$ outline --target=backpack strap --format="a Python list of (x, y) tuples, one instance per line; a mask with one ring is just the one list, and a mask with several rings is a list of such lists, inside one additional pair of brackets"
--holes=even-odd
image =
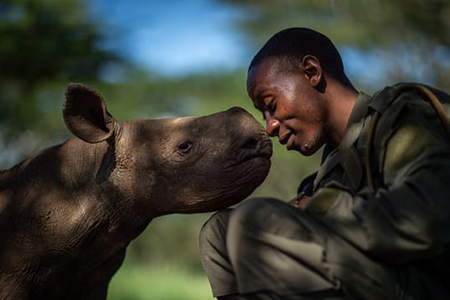
[(374, 182), (372, 174), (371, 159), (373, 148), (373, 142), (377, 123), (381, 115), (398, 96), (405, 91), (417, 89), (424, 93), (427, 99), (436, 111), (447, 133), (450, 138), (450, 121), (446, 114), (442, 104), (434, 93), (429, 88), (424, 85), (413, 83), (401, 83), (391, 87), (387, 87), (373, 97), (374, 98), (370, 106), (374, 111), (369, 128), (368, 137), (366, 147), (365, 160), (367, 184), (371, 190), (375, 190)]

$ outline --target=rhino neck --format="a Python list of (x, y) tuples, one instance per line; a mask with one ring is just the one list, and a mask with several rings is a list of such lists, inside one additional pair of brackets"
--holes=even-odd
[(114, 168), (114, 148), (106, 141), (100, 143), (92, 144), (84, 142), (77, 138), (72, 138), (58, 148), (56, 152), (59, 164), (58, 176), (71, 190), (75, 189), (81, 192), (86, 191), (91, 195), (98, 191), (98, 185), (106, 181), (110, 173), (109, 169)]
[(113, 138), (100, 143), (94, 144), (85, 143), (78, 139), (73, 139), (64, 144), (60, 154), (67, 156), (64, 160), (66, 162), (62, 168), (63, 173), (67, 174), (66, 180), (70, 180), (79, 194), (78, 196), (88, 202), (93, 202), (100, 203), (101, 210), (103, 217), (108, 219), (111, 227), (123, 227), (120, 229), (110, 229), (117, 232), (125, 241), (131, 236), (135, 237), (141, 232), (156, 215), (152, 214), (152, 209), (146, 209), (146, 207), (140, 198), (136, 196), (144, 193), (137, 191), (142, 188), (138, 180), (134, 180), (130, 175), (130, 169), (131, 162), (121, 159), (118, 149), (116, 149), (118, 138)]
[[(152, 217), (136, 214), (140, 210), (134, 206), (133, 202), (126, 198), (119, 185), (111, 179), (115, 166), (114, 147), (107, 142), (92, 144), (73, 138), (60, 145), (48, 148), (25, 160), (11, 169), (0, 173), (0, 214), (4, 211), (17, 208), (24, 209), (34, 214), (38, 211), (54, 211), (61, 212), (66, 211), (71, 216), (58, 219), (57, 222), (68, 224), (67, 219), (71, 219), (74, 226), (79, 222), (107, 223), (107, 226), (120, 227), (128, 221), (135, 226), (128, 226), (118, 234), (123, 235), (123, 240), (127, 240), (126, 236), (142, 231), (150, 221)], [(91, 215), (87, 221), (83, 221), (86, 215)]]

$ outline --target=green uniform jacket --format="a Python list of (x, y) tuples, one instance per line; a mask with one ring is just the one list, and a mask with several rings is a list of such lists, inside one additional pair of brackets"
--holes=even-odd
[[(332, 151), (324, 161), (311, 188), (315, 191), (305, 211), (312, 213), (331, 230), (374, 259), (393, 265), (402, 264), (410, 264), (448, 286), (450, 279), (450, 138), (446, 132), (432, 105), (428, 101), (426, 96), (419, 90), (411, 90), (400, 92), (397, 85), (387, 88), (373, 97), (361, 93), (351, 115), (346, 133), (338, 149)], [(376, 190), (369, 189), (366, 182), (364, 161), (369, 127), (374, 110), (382, 112), (375, 131), (371, 161)], [(432, 89), (442, 102), (447, 115), (450, 115), (450, 96), (440, 91)]]

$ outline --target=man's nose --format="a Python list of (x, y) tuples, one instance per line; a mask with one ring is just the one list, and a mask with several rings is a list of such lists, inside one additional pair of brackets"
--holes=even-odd
[(269, 117), (270, 118), (266, 118), (266, 131), (268, 135), (273, 137), (278, 135), (279, 127), (280, 127), (280, 123), (277, 119)]

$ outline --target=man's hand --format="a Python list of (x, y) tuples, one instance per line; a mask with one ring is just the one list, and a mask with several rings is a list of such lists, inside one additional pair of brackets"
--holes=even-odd
[(305, 210), (305, 209), (311, 198), (303, 194), (299, 194), (297, 197), (287, 203), (291, 204), (290, 205), (298, 208), (301, 210)]

